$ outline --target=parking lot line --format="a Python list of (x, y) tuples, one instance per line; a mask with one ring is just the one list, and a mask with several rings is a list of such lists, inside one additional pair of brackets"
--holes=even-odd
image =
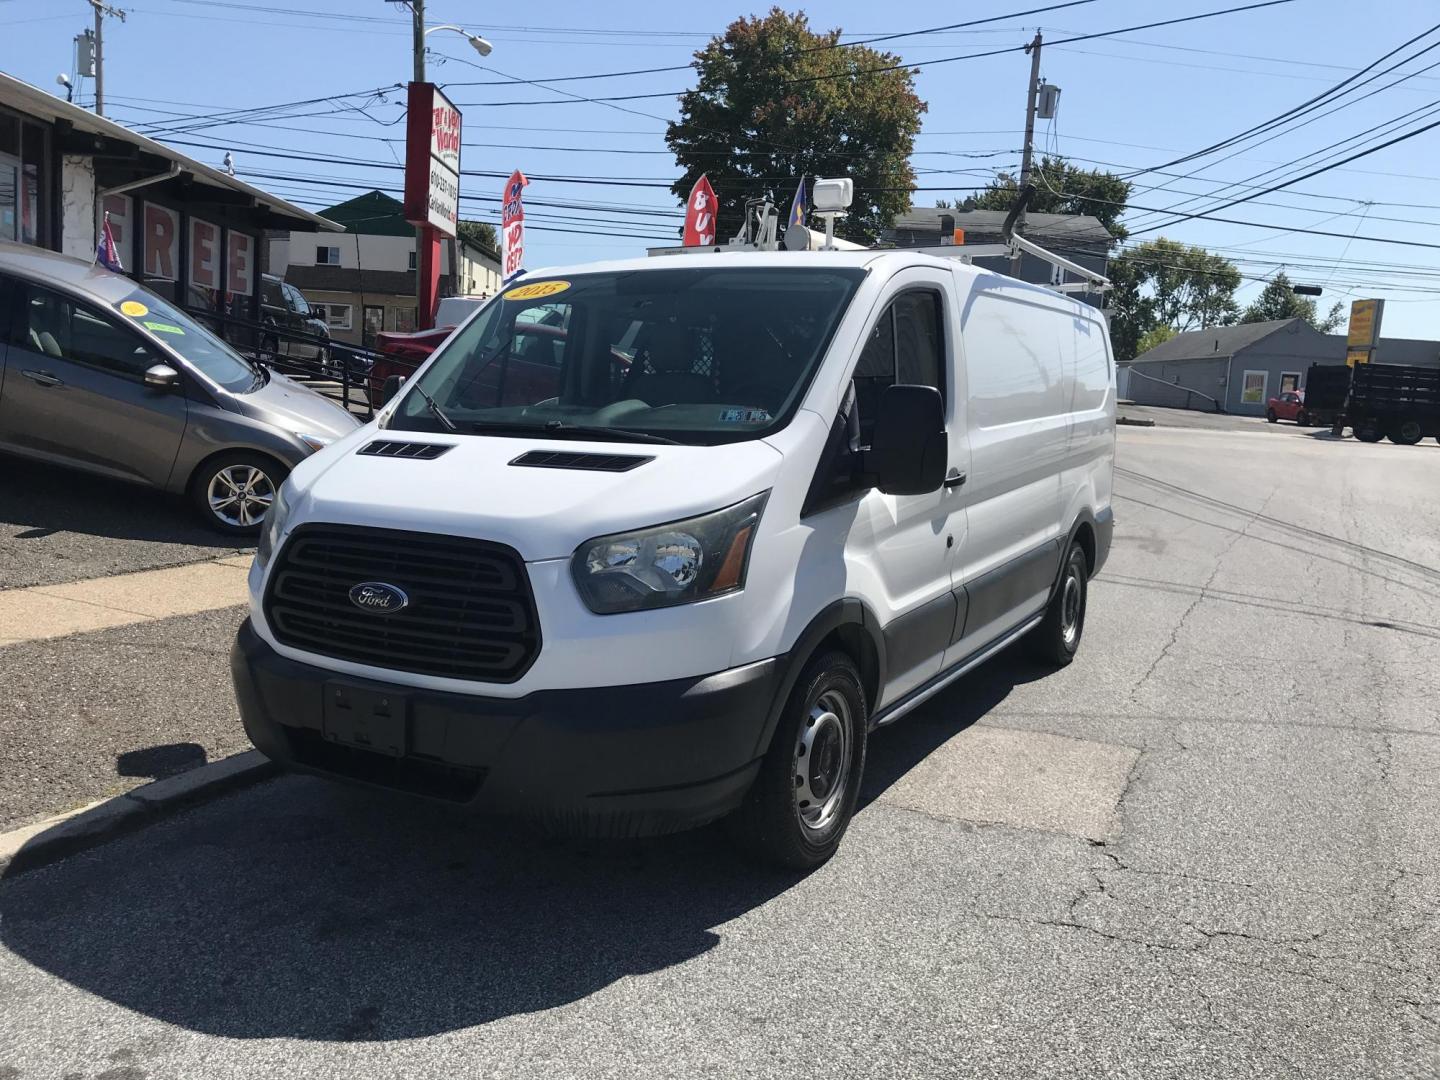
[(73, 582), (0, 591), (0, 647), (214, 610), (246, 603), (245, 581), (252, 556), (242, 555), (155, 570), (82, 580)]

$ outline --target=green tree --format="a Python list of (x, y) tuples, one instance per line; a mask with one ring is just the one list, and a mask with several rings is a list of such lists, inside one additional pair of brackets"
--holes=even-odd
[(1308, 297), (1296, 295), (1293, 291), (1293, 285), (1284, 271), (1280, 269), (1272, 278), (1258, 296), (1242, 313), (1239, 322), (1249, 323), (1296, 318), (1301, 318), (1315, 328), (1325, 333), (1333, 332), (1344, 320), (1343, 306), (1337, 301), (1323, 319), (1319, 317), (1316, 302)]
[[(1043, 156), (1038, 166), (1032, 167), (1032, 181), (1035, 191), (1028, 208), (1033, 212), (1090, 215), (1101, 221), (1118, 241), (1129, 235), (1119, 221), (1126, 208), (1132, 185), (1113, 173), (1078, 168), (1062, 157)], [(1018, 176), (1002, 171), (983, 192), (962, 201), (960, 209), (1010, 210), (1019, 194)]]
[(483, 222), (462, 219), (457, 222), (457, 235), (459, 239), (482, 248), (488, 253), (497, 259), (499, 258), (499, 248), (498, 237), (494, 226)]
[(719, 203), (718, 236), (727, 238), (739, 231), (746, 199), (774, 193), (784, 213), (800, 176), (850, 176), (854, 181), (855, 201), (836, 229), (852, 239), (869, 243), (900, 214), (908, 210), (915, 177), (909, 158), (925, 105), (914, 92), (914, 70), (904, 67), (898, 55), (861, 46), (837, 48), (842, 31), (813, 32), (804, 13), (789, 14), (776, 7), (763, 17), (741, 17), (695, 55), (698, 84), (680, 98), (680, 119), (669, 124), (665, 138), (684, 173), (671, 189), (683, 201), (699, 176), (707, 173)]
[(1161, 324), (1154, 327), (1141, 336), (1138, 343), (1136, 355), (1140, 355), (1177, 336), (1177, 332), (1170, 326)]
[(1161, 238), (1135, 246), (1110, 260), (1108, 271), (1113, 286), (1107, 305), (1110, 312), (1112, 343), (1118, 359), (1130, 359), (1144, 351), (1143, 340), (1158, 327), (1166, 327), (1175, 333), (1235, 322), (1240, 311), (1233, 295), (1241, 282), (1238, 269), (1229, 260), (1200, 248)]

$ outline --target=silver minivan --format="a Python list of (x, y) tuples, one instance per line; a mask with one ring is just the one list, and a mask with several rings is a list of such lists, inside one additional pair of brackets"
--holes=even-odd
[(34, 247), (0, 242), (0, 450), (187, 495), (206, 523), (225, 533), (255, 534), (287, 473), (305, 457), (359, 426), (359, 421), (339, 404), (241, 355), (176, 305), (122, 275), (84, 261)]

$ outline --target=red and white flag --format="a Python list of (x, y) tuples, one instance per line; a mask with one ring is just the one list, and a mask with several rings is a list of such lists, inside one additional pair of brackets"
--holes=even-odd
[(683, 240), (683, 246), (708, 246), (715, 244), (717, 207), (715, 194), (706, 176), (702, 175), (693, 188), (687, 201)]
[(506, 184), (502, 204), (502, 279), (508, 280), (523, 269), (524, 228), (523, 189), (530, 181), (517, 169)]

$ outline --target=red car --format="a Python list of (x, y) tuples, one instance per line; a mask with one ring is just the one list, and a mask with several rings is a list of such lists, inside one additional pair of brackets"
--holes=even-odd
[(1275, 423), (1282, 419), (1293, 421), (1301, 426), (1308, 426), (1309, 419), (1304, 406), (1304, 390), (1282, 392), (1278, 396), (1270, 398), (1267, 406), (1266, 417), (1268, 422)]
[[(540, 323), (516, 323), (515, 337), (508, 353), (480, 370), (466, 395), (475, 397), (477, 405), (499, 406), (516, 402), (532, 402), (559, 395), (560, 387), (561, 353), (567, 336), (564, 328)], [(385, 381), (393, 376), (408, 377), (454, 332), (455, 327), (438, 327), (432, 330), (409, 333), (381, 333), (376, 336), (377, 349), (383, 354), (371, 367), (369, 388), (372, 407), (381, 407)]]

